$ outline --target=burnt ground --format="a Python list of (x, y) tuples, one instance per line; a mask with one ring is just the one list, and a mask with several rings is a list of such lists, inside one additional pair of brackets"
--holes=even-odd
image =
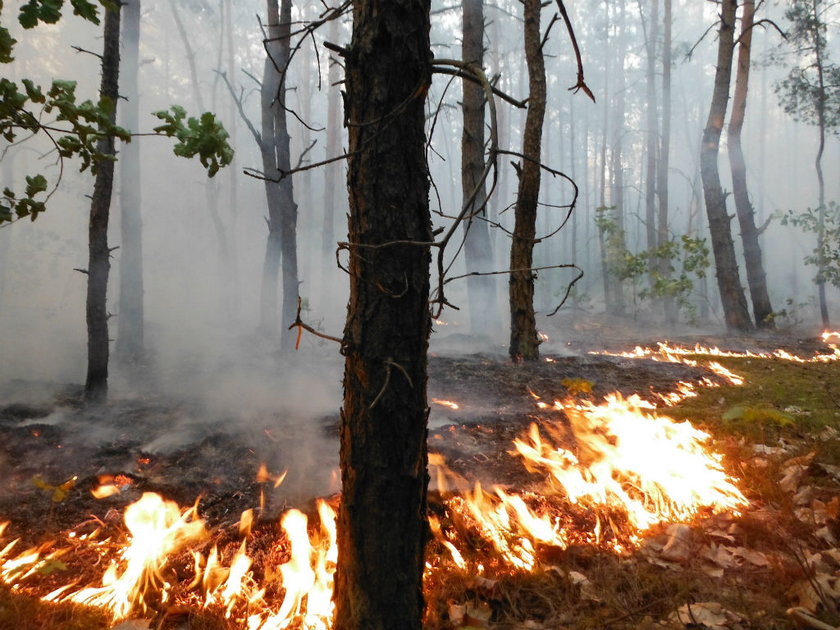
[[(230, 528), (243, 510), (264, 504), (261, 521), (275, 524), (277, 515), (289, 506), (308, 508), (317, 495), (334, 495), (338, 488), (335, 468), (337, 463), (337, 413), (309, 417), (264, 405), (246, 415), (220, 411), (191, 396), (180, 397), (167, 394), (116, 396), (104, 407), (92, 411), (81, 406), (78, 386), (17, 382), (5, 384), (0, 401), (0, 520), (11, 520), (8, 533), (34, 543), (86, 521), (118, 523), (125, 506), (152, 490), (187, 507), (200, 497), (200, 513), (211, 528)], [(500, 354), (457, 354), (446, 352), (463, 341), (457, 336), (436, 340), (429, 362), (429, 398), (457, 402), (458, 410), (431, 404), (429, 451), (443, 454), (452, 470), (468, 479), (519, 487), (528, 480), (520, 461), (507, 455), (513, 439), (523, 433), (532, 421), (559, 421), (557, 412), (537, 410), (534, 395), (549, 403), (589, 386), (594, 400), (616, 390), (626, 395), (670, 391), (678, 381), (694, 381), (711, 375), (706, 370), (678, 364), (590, 355), (586, 350), (627, 350), (637, 343), (649, 345), (655, 337), (629, 342), (614, 327), (600, 327), (597, 335), (585, 322), (575, 340), (547, 343), (541, 362), (514, 364)], [(825, 347), (818, 339), (793, 337), (729, 338), (691, 336), (673, 340), (678, 343), (716, 345), (733, 350), (765, 350), (780, 347), (805, 356)], [(123, 491), (106, 499), (94, 499), (90, 492), (104, 480), (115, 481)], [(590, 568), (593, 561), (586, 553), (568, 563), (580, 569)], [(538, 590), (531, 594), (527, 584), (517, 583), (512, 588), (538, 600), (545, 598)], [(619, 618), (618, 627), (638, 627), (636, 616), (624, 621), (620, 610), (610, 618)], [(634, 580), (649, 579), (646, 575), (626, 578), (622, 588), (641, 590)], [(450, 597), (474, 596), (477, 591), (472, 582)], [(546, 622), (510, 627), (541, 628), (567, 627)], [(288, 468), (290, 476), (275, 490), (274, 477)], [(569, 627), (601, 627), (596, 619), (594, 625), (571, 621)], [(567, 576), (555, 577), (567, 591), (571, 588)], [(432, 627), (445, 627), (446, 609)], [(256, 477), (262, 463), (270, 475)], [(776, 622), (764, 627), (790, 627)], [(547, 620), (557, 611), (541, 614)], [(326, 371), (336, 373), (334, 362)], [(535, 600), (534, 609), (545, 608)]]
[[(31, 536), (70, 527), (91, 515), (126, 505), (150, 490), (186, 506), (201, 497), (201, 514), (213, 525), (239, 517), (241, 511), (259, 505), (261, 492), (270, 500), (264, 514), (269, 519), (290, 504), (313, 497), (294, 487), (297, 478), (321, 476), (316, 485), (322, 494), (337, 490), (334, 468), (337, 456), (336, 415), (306, 420), (306, 431), (294, 430), (297, 419), (281, 412), (248, 418), (216, 416), (199, 404), (164, 398), (116, 398), (96, 411), (81, 406), (78, 388), (66, 386), (52, 398), (29, 404), (5, 400), (0, 408), (0, 515)], [(432, 403), (430, 450), (442, 453), (460, 474), (505, 483), (522, 467), (505, 455), (515, 437), (523, 432), (536, 417), (555, 415), (538, 413), (533, 394), (550, 401), (570, 394), (562, 382), (568, 378), (588, 381), (596, 398), (616, 390), (625, 394), (669, 391), (676, 382), (708, 376), (707, 371), (676, 364), (592, 356), (545, 356), (541, 362), (514, 364), (498, 356), (478, 355), (430, 356), (429, 398), (458, 401), (458, 411)], [(116, 477), (124, 492), (98, 501), (90, 493), (106, 476)], [(276, 491), (270, 478), (257, 482), (257, 471), (262, 463), (272, 475), (289, 469), (289, 479)], [(312, 461), (301, 461), (300, 449), (311, 449), (315, 470), (295, 471), (297, 464), (309, 468)], [(33, 384), (17, 383), (20, 392)]]

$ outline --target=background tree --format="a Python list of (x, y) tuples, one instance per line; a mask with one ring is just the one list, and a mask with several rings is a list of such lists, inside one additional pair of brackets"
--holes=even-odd
[[(463, 124), (461, 147), (461, 179), (463, 203), (469, 205), (469, 219), (464, 223), (465, 237), (465, 246), (464, 250), (467, 273), (480, 272), (486, 273), (493, 270), (493, 252), (486, 215), (487, 198), (486, 189), (483, 181), (485, 137), (485, 96), (481, 86), (471, 81), (464, 81), (462, 102)], [(472, 333), (488, 333), (498, 328), (498, 321), (495, 277), (487, 275), (467, 277), (468, 298)], [(463, 27), (462, 58), (464, 62), (483, 68), (484, 48), (484, 23), (483, 0), (463, 0), (462, 23)]]
[(346, 55), (346, 118), (349, 131), (349, 271), (351, 287), (343, 345), (345, 358), (344, 399), (340, 423), (342, 495), (338, 519), (338, 561), (335, 592), (335, 630), (420, 630), (424, 605), (422, 592), (423, 554), (426, 538), (427, 447), (426, 356), (431, 322), (428, 304), (431, 222), (428, 198), (429, 181), (425, 155), (425, 99), (431, 80), (429, 1), (393, 0), (385, 3), (357, 0), (353, 4), (353, 37)]
[[(818, 220), (816, 226), (818, 252), (824, 251), (825, 231), (824, 227), (826, 198), (822, 164), (828, 130), (836, 130), (840, 122), (840, 66), (831, 63), (828, 53), (826, 35), (826, 12), (831, 5), (823, 0), (793, 0), (784, 14), (791, 24), (788, 34), (789, 41), (794, 47), (797, 59), (802, 59), (776, 87), (784, 109), (796, 119), (817, 126), (819, 140), (815, 162), (818, 185)], [(826, 297), (825, 263), (818, 263), (817, 283), (821, 318), (824, 328), (831, 326)]]
[[(144, 347), (144, 316), (142, 238), (140, 141), (138, 139), (122, 147), (120, 158), (120, 188), (119, 192), (121, 219), (120, 227), (121, 233), (119, 259), (120, 280), (117, 342), (115, 350), (118, 356), (130, 362), (140, 357)], [(121, 88), (125, 101), (121, 109), (123, 126), (128, 129), (139, 129), (139, 94), (138, 85), (141, 12), (141, 0), (127, 0), (123, 5), (122, 25), (123, 29), (122, 38), (123, 47)]]
[(744, 0), (742, 13), (741, 30), (738, 42), (738, 60), (733, 105), (727, 132), (728, 151), (731, 169), (734, 201), (741, 232), (746, 273), (756, 326), (760, 328), (773, 328), (773, 310), (770, 301), (759, 238), (761, 232), (755, 224), (755, 214), (749, 196), (747, 186), (746, 166), (741, 139), (746, 110), (748, 87), (750, 72), (752, 37), (754, 22), (755, 4), (754, 0)]
[(709, 114), (703, 136), (700, 155), (701, 175), (716, 269), (716, 275), (727, 327), (743, 331), (751, 330), (752, 326), (743, 289), (740, 282), (730, 224), (731, 220), (726, 207), (726, 198), (720, 180), (718, 161), (720, 141), (729, 95), (733, 54), (737, 0), (722, 0), (718, 41), (718, 52), (714, 86)]
[(541, 42), (540, 17), (541, 4), (539, 0), (524, 0), (524, 42), (529, 81), (529, 97), (523, 137), (522, 156), (517, 171), (519, 182), (515, 208), (515, 224), (511, 241), (509, 295), (511, 322), (509, 354), (512, 359), (533, 361), (539, 359), (539, 344), (534, 309), (534, 290), (533, 251), (536, 234), (536, 221), (540, 187), (542, 129), (546, 105), (546, 89), (545, 68)]

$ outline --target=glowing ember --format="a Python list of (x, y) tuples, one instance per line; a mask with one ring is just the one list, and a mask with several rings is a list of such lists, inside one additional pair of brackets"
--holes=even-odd
[(460, 407), (458, 403), (451, 401), (432, 398), (431, 402), (438, 405), (443, 406), (450, 408), (457, 411)]

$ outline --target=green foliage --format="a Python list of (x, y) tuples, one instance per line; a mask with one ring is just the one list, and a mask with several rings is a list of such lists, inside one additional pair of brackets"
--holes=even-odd
[(230, 164), (233, 158), (233, 150), (227, 142), (228, 134), (221, 123), (209, 112), (205, 112), (197, 119), (193, 117), (187, 118), (183, 107), (175, 105), (171, 107), (169, 111), (158, 111), (153, 114), (166, 123), (154, 128), (154, 132), (170, 137), (175, 137), (178, 141), (174, 148), (175, 155), (191, 158), (197, 155), (201, 163), (208, 170), (208, 174), (211, 178), (218, 172), (219, 168)]
[(827, 7), (825, 0), (792, 0), (784, 14), (790, 24), (787, 34), (789, 43), (794, 47), (797, 62), (786, 77), (775, 85), (775, 90), (785, 111), (799, 121), (813, 125), (824, 124), (825, 128), (836, 133), (840, 130), (840, 68), (829, 60), (826, 36), (826, 23), (822, 16)]
[[(823, 208), (808, 208), (804, 211), (798, 212), (791, 210), (780, 214), (781, 224), (795, 226), (804, 232), (817, 235), (817, 243), (812, 251), (804, 260), (807, 264), (816, 266), (818, 271), (814, 281), (823, 281), (840, 288), (840, 205), (833, 201)], [(818, 237), (822, 233), (822, 240)]]
[[(604, 238), (607, 271), (620, 280), (635, 280), (647, 275), (651, 280), (650, 285), (639, 292), (640, 299), (657, 299), (668, 297), (675, 299), (679, 306), (690, 313), (694, 309), (688, 298), (694, 287), (694, 278), (703, 278), (710, 263), (709, 256), (710, 252), (705, 239), (683, 235), (678, 239), (673, 239), (652, 250), (634, 254), (625, 248), (622, 235), (616, 221), (609, 213), (615, 207), (598, 207), (596, 211), (595, 223)], [(662, 272), (662, 264), (667, 265), (668, 274)], [(681, 269), (677, 275), (677, 260)]]
[[(75, 81), (55, 79), (46, 92), (27, 77), (18, 82), (0, 77), (0, 137), (11, 144), (39, 134), (45, 134), (52, 143), (60, 158), (79, 158), (81, 171), (90, 170), (95, 173), (99, 164), (117, 159), (99, 148), (100, 141), (107, 137), (130, 143), (132, 134), (113, 122), (116, 105), (108, 98), (78, 102)], [(154, 132), (179, 140), (174, 149), (176, 155), (187, 157), (197, 156), (212, 177), (220, 168), (232, 162), (233, 150), (227, 142), (228, 134), (212, 113), (204, 113), (198, 118), (187, 118), (184, 108), (173, 106), (170, 112), (156, 112), (156, 116), (166, 122)], [(5, 188), (0, 197), (0, 224), (24, 217), (35, 219), (45, 208), (50, 195), (46, 178), (39, 174), (28, 178), (24, 193)], [(41, 23), (53, 24), (61, 18), (65, 0), (28, 0), (21, 7), (18, 19), (23, 27), (29, 29)], [(100, 23), (98, 7), (115, 8), (113, 0), (70, 0), (74, 14), (96, 24)], [(8, 30), (0, 25), (0, 63), (10, 63), (15, 42)]]

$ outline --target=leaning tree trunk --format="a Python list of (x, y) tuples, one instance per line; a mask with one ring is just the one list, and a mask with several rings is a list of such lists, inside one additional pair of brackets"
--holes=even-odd
[(755, 4), (753, 0), (744, 0), (734, 99), (727, 137), (733, 187), (733, 195), (740, 227), (748, 285), (752, 302), (755, 323), (760, 328), (773, 328), (772, 309), (769, 296), (759, 240), (760, 233), (755, 224), (754, 211), (748, 194), (745, 162), (741, 138), (746, 109), (750, 63), (751, 44)]
[[(97, 167), (90, 212), (89, 229), (89, 252), (86, 315), (88, 339), (88, 365), (84, 396), (88, 403), (103, 403), (107, 395), (108, 379), (109, 344), (107, 301), (107, 288), (110, 265), (107, 235), (114, 174), (114, 161), (104, 159)], [(106, 10), (104, 26), (104, 42), (100, 91), (100, 100), (111, 109), (109, 117), (113, 124), (116, 120), (116, 112), (119, 95), (118, 86), (119, 73), (120, 5), (116, 4)], [(106, 134), (98, 141), (97, 150), (106, 155), (115, 156), (115, 141), (112, 135)]]
[[(490, 272), (493, 266), (493, 255), (488, 225), (485, 220), (487, 199), (485, 186), (480, 182), (484, 167), (484, 106), (485, 98), (482, 87), (470, 81), (464, 81), (462, 106), (463, 120), (461, 173), (463, 202), (469, 205), (471, 217), (464, 223), (465, 233), (465, 259), (467, 273)], [(495, 276), (468, 276), (467, 286), (472, 333), (494, 332), (498, 325)], [(483, 68), (483, 39), (484, 33), (483, 0), (463, 0), (463, 34), (462, 55), (463, 61)]]
[(539, 344), (534, 311), (534, 290), (533, 253), (540, 182), (541, 137), (546, 105), (546, 83), (544, 61), (541, 44), (540, 21), (540, 0), (524, 0), (524, 40), (529, 79), (529, 99), (524, 131), (522, 152), (524, 156), (518, 171), (519, 183), (515, 212), (515, 222), (511, 246), (509, 295), (511, 319), (509, 355), (514, 360), (537, 360), (539, 356)]
[(346, 96), (349, 142), (348, 181), (350, 209), (348, 238), (350, 295), (343, 347), (345, 357), (344, 400), (340, 423), (342, 499), (339, 511), (335, 630), (420, 630), (424, 604), (422, 588), (424, 546), (426, 541), (427, 449), (426, 356), (431, 322), (428, 304), (431, 225), (428, 197), (428, 172), (425, 156), (425, 97), (431, 81), (430, 0), (391, 0), (387, 2), (356, 0), (353, 4), (353, 37), (346, 58)]
[[(142, 238), (140, 138), (136, 139), (122, 147), (120, 158), (120, 203), (121, 217), (120, 284), (118, 326), (116, 353), (123, 361), (132, 362), (142, 356), (144, 344), (144, 293), (142, 259)], [(139, 97), (138, 82), (141, 0), (129, 0), (124, 3), (122, 89), (127, 101), (121, 111), (125, 129), (136, 131), (139, 127)]]
[(722, 7), (717, 64), (714, 87), (709, 116), (704, 132), (700, 155), (701, 175), (711, 238), (716, 267), (716, 275), (727, 328), (748, 331), (753, 328), (739, 274), (730, 224), (731, 218), (726, 209), (726, 197), (721, 186), (718, 165), (720, 138), (726, 113), (732, 66), (735, 18), (738, 0), (722, 0)]

